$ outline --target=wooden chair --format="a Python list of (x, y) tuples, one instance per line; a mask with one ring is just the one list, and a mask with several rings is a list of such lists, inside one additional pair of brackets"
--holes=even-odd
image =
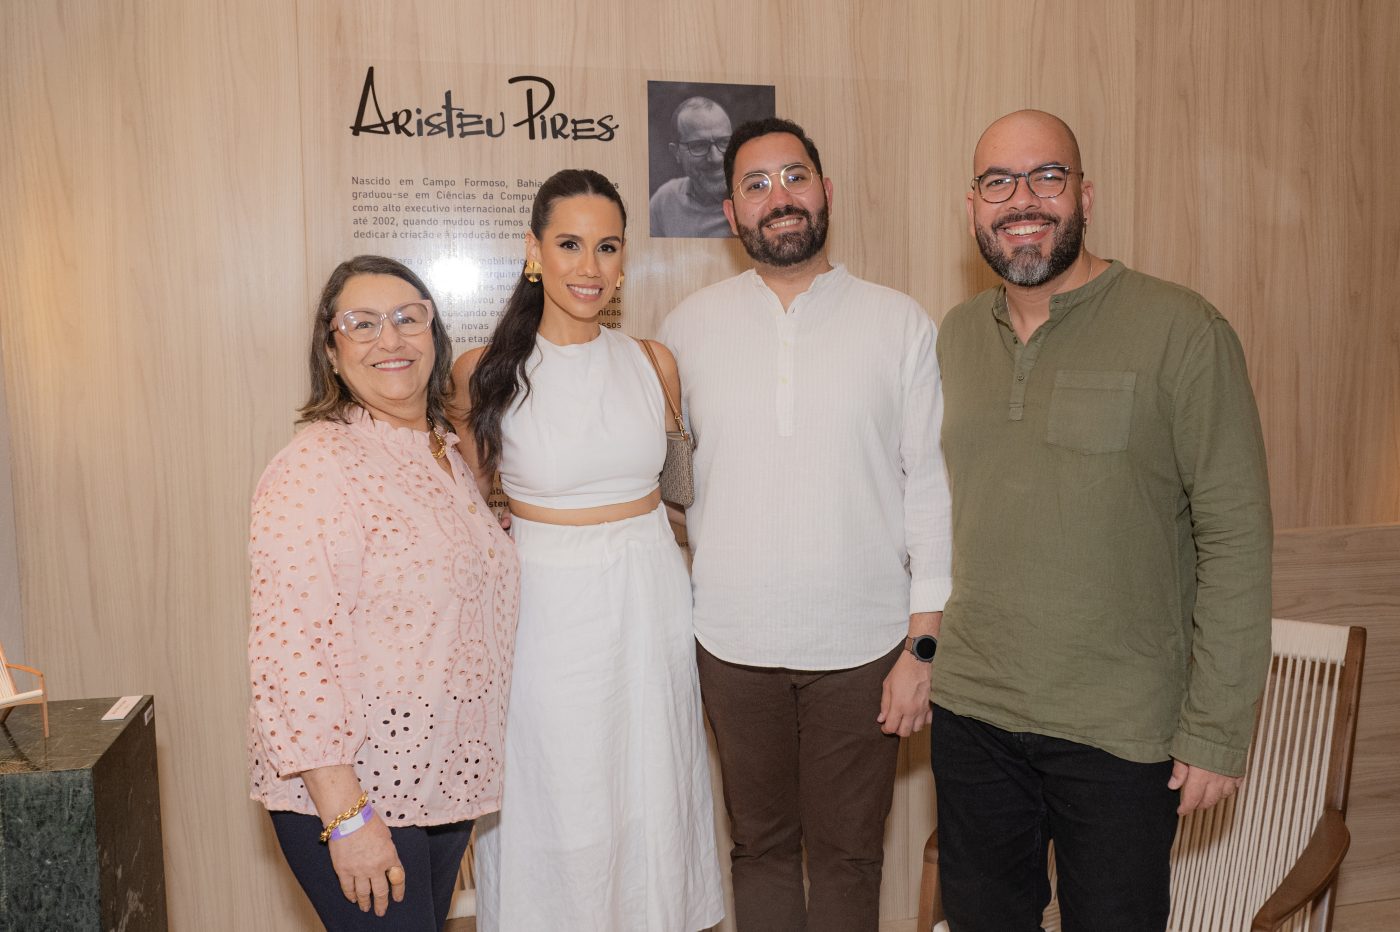
[[(1182, 816), (1172, 851), (1172, 905), (1168, 928), (1174, 932), (1214, 929), (1301, 932), (1328, 932), (1331, 928), (1336, 876), (1351, 841), (1345, 820), (1366, 641), (1366, 629), (1274, 619), (1272, 637), (1273, 660), (1256, 727), (1244, 784), (1235, 796), (1209, 810)], [(937, 829), (925, 847), (918, 930), (926, 932), (943, 919), (937, 888)], [(1052, 902), (1045, 915), (1046, 932), (1060, 929), (1057, 905)]]
[(475, 837), (469, 844), (456, 878), (452, 902), (449, 911), (449, 919), (463, 919), (476, 916), (476, 890), (474, 884), (474, 851)]
[[(43, 674), (36, 669), (26, 665), (9, 663), (4, 655), (3, 646), (0, 646), (0, 724), (6, 720), (10, 712), (15, 706), (36, 703), (40, 704), (44, 737), (49, 738), (49, 729), (46, 686)], [(38, 680), (38, 688), (23, 692), (18, 692), (10, 672), (12, 670), (20, 670), (33, 675)]]

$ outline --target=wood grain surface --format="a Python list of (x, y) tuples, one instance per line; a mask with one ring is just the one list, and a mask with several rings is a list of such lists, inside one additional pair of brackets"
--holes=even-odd
[(1290, 530), (1277, 534), (1274, 563), (1274, 614), (1278, 617), (1366, 627), (1368, 637), (1347, 822), (1353, 842), (1339, 875), (1338, 902), (1344, 904), (1400, 899), (1400, 799), (1395, 792), (1400, 765), (1400, 525)]
[[(0, 585), (20, 592), (25, 648), (58, 697), (156, 693), (170, 906), (173, 928), (298, 930), (313, 923), (246, 788), (246, 509), (261, 467), (288, 438), (303, 391), (308, 313), (321, 282), (345, 245), (336, 184), (349, 166), (344, 98), (370, 63), (428, 90), (448, 76), (465, 91), (516, 73), (555, 75), (578, 101), (608, 100), (628, 127), (644, 125), (647, 79), (775, 84), (778, 109), (809, 128), (835, 186), (831, 252), (855, 273), (912, 293), (935, 318), (989, 281), (962, 214), (973, 144), (984, 125), (1023, 105), (1056, 110), (1077, 129), (1098, 194), (1091, 249), (1199, 290), (1234, 322), (1243, 339), (1263, 414), (1278, 528), (1400, 522), (1400, 315), (1390, 282), (1400, 262), (1400, 189), (1390, 164), (1400, 133), (1391, 111), (1400, 92), (1400, 5), (1369, 0), (1240, 0), (812, 2), (401, 2), (112, 0), (95, 4), (10, 0), (3, 39), (0, 170), (6, 204), (0, 215), (0, 333), (17, 558)], [(621, 181), (633, 213), (623, 327), (645, 335), (684, 294), (745, 267), (732, 240), (650, 240), (645, 231), (646, 152), (640, 131), (598, 165)], [(926, 737), (906, 742), (890, 824), (883, 911), (891, 920), (913, 916), (920, 847), (931, 819)], [(1342, 887), (1342, 903), (1385, 896), (1400, 815), (1386, 808), (1384, 778), (1359, 750), (1353, 813), (1375, 811), (1376, 841), (1358, 837)], [(598, 155), (580, 143), (549, 150), (513, 142), (509, 158), (534, 175)], [(1397, 644), (1374, 630), (1367, 689), (1394, 697)], [(407, 149), (404, 166), (473, 172), (472, 156)], [(1400, 723), (1379, 711), (1361, 721), (1369, 755)], [(1325, 574), (1297, 591), (1300, 614), (1336, 576)]]

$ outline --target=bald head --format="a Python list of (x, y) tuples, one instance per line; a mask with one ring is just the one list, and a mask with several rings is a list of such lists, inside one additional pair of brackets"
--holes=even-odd
[(723, 168), (723, 159), (732, 131), (731, 121), (722, 107), (710, 98), (695, 96), (686, 99), (676, 109), (673, 116), (675, 142), (669, 143), (669, 149), (690, 181), (688, 195), (703, 204), (713, 207), (718, 217), (720, 206), (727, 192)]
[(1073, 133), (1062, 119), (1039, 110), (1021, 110), (1002, 117), (985, 129), (974, 151), (973, 175), (977, 180), (965, 196), (969, 227), (986, 262), (1010, 287), (1035, 288), (1059, 280), (1087, 254), (1083, 248), (1084, 231), (1093, 210), (1093, 184), (1083, 177), (1079, 147)]
[(1007, 114), (993, 122), (981, 135), (974, 152), (973, 174), (977, 176), (991, 167), (1017, 170), (1010, 158), (1030, 151), (1045, 153), (1036, 164), (1059, 162), (1073, 169), (1082, 170), (1082, 160), (1076, 137), (1068, 125), (1057, 116), (1040, 110), (1026, 109)]
[(724, 134), (731, 132), (729, 117), (721, 105), (711, 99), (701, 96), (694, 96), (682, 101), (674, 111), (672, 120), (674, 137), (677, 141), (685, 141), (698, 129), (708, 129), (724, 126)]

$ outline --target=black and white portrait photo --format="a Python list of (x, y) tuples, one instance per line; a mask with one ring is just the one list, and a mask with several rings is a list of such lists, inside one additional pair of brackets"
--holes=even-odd
[(721, 204), (727, 195), (722, 158), (734, 127), (746, 121), (775, 115), (775, 86), (684, 82), (648, 81), (650, 232), (652, 237), (728, 237), (732, 234)]

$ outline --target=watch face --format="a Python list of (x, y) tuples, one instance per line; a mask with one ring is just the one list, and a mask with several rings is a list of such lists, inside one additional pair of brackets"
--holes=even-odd
[(937, 647), (937, 640), (932, 636), (925, 635), (914, 638), (910, 646), (910, 650), (919, 661), (929, 662), (934, 658)]

